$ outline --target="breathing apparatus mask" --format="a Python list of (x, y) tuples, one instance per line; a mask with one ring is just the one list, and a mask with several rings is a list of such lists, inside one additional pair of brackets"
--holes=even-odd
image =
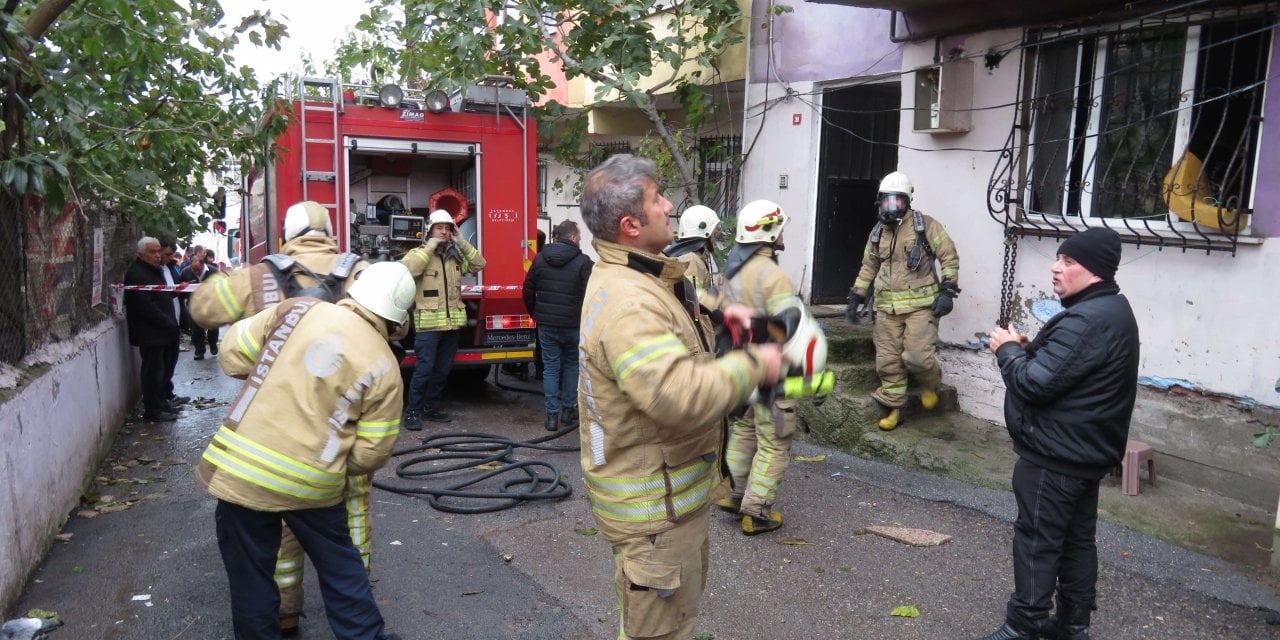
[(910, 209), (910, 198), (902, 193), (887, 193), (881, 192), (878, 197), (877, 206), (877, 216), (882, 223), (888, 225), (896, 225)]

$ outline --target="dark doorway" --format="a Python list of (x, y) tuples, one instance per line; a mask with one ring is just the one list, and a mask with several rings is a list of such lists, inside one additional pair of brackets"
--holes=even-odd
[(880, 178), (896, 169), (898, 132), (901, 103), (900, 84), (891, 83), (824, 90), (822, 139), (820, 155), (814, 263), (811, 302), (818, 304), (843, 303), (860, 267), (864, 247), (875, 220), (874, 203)]

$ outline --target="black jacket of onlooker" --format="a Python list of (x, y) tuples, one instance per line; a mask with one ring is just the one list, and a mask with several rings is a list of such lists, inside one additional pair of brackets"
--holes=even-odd
[[(143, 347), (164, 346), (177, 343), (179, 335), (178, 317), (174, 311), (174, 293), (163, 291), (132, 291), (126, 290), (124, 296), (130, 345)], [(154, 266), (136, 258), (124, 276), (124, 285), (163, 285), (168, 284), (160, 267)]]
[(523, 290), (523, 298), (527, 308), (537, 324), (551, 327), (576, 328), (580, 326), (580, 317), (588, 279), (594, 263), (575, 244), (561, 240), (544, 247), (537, 255), (525, 279)]
[(996, 355), (1006, 387), (1005, 412), (1006, 426), (1019, 456), (1043, 468), (1076, 477), (1098, 480), (1122, 460), (1136, 395), (1139, 354), (1139, 332), (1132, 309), (1114, 282), (1100, 282), (1063, 301), (1065, 309), (1047, 323), (1025, 350), (1013, 341), (1000, 346)]

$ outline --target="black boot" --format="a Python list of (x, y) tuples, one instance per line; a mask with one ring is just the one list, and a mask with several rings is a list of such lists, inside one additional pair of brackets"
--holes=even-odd
[(979, 640), (1037, 640), (1038, 634), (1031, 632), (1025, 632), (1019, 630), (1007, 622), (1000, 628), (993, 632), (978, 639)]
[(563, 408), (560, 414), (560, 423), (567, 428), (572, 428), (578, 426), (578, 410), (577, 406)]
[(1048, 640), (1090, 640), (1089, 629), (1092, 606), (1083, 606), (1067, 603), (1058, 598), (1055, 615), (1050, 618), (1047, 630), (1042, 633), (1042, 637)]
[(559, 412), (549, 412), (547, 415), (544, 427), (547, 431), (558, 431), (559, 427), (558, 421), (559, 417)]

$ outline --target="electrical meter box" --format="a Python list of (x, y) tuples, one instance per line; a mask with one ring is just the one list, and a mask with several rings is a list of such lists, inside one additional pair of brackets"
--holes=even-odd
[(425, 236), (425, 221), (421, 216), (411, 215), (390, 215), (390, 239), (394, 241), (406, 241), (421, 242)]
[(913, 117), (913, 131), (920, 133), (955, 133), (971, 131), (972, 90), (974, 70), (972, 62), (965, 60), (954, 60), (915, 70), (915, 101)]

